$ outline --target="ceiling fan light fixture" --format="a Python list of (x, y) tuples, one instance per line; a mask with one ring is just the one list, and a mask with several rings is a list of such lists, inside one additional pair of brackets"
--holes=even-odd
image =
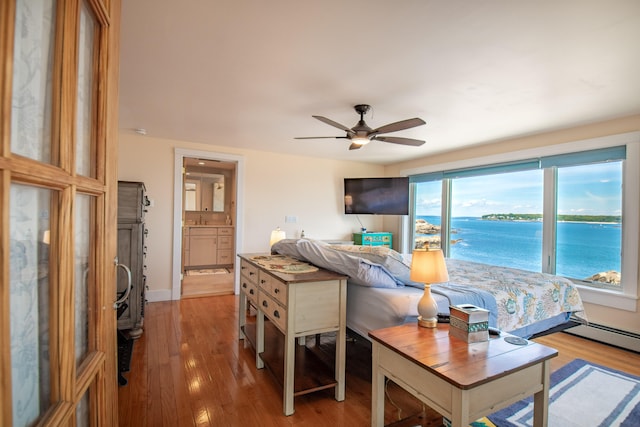
[(351, 142), (358, 145), (364, 145), (369, 143), (370, 141), (370, 139), (368, 137), (364, 136), (354, 136), (351, 138)]

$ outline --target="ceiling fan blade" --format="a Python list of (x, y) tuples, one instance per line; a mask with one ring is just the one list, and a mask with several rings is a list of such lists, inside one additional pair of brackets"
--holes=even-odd
[(345, 136), (320, 136), (316, 137), (294, 137), (294, 139), (347, 139), (347, 137)]
[(349, 146), (349, 150), (354, 150), (359, 149), (364, 145), (360, 144), (357, 144), (353, 143)]
[(312, 117), (325, 123), (330, 125), (347, 132), (347, 133), (352, 134), (354, 133), (351, 129), (343, 125), (325, 117), (313, 115)]
[(372, 139), (384, 142), (404, 145), (415, 146), (419, 146), (424, 145), (425, 141), (415, 139), (400, 137), (386, 136), (388, 137), (381, 136), (379, 137), (375, 137)]
[(413, 118), (389, 124), (383, 126), (373, 130), (372, 133), (375, 134), (379, 134), (383, 133), (394, 132), (419, 126), (426, 124), (425, 121), (419, 118)]

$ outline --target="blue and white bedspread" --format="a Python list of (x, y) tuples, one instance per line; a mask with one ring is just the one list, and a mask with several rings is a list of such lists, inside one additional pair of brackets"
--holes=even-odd
[[(512, 331), (539, 321), (553, 317), (562, 313), (573, 313), (585, 321), (584, 308), (578, 290), (569, 279), (549, 274), (532, 272), (511, 268), (492, 266), (473, 262), (451, 259), (446, 259), (450, 282), (486, 291), (493, 295), (495, 299), (499, 329), (507, 331)], [(432, 290), (437, 286), (433, 285)]]
[[(451, 259), (446, 259), (450, 279), (448, 283), (431, 285), (432, 293), (447, 296), (450, 305), (469, 303), (488, 309), (491, 313), (489, 324), (505, 331), (514, 331), (544, 320), (565, 314), (567, 321), (571, 313), (586, 322), (583, 305), (578, 290), (570, 280), (554, 275)], [(382, 247), (329, 245), (315, 240), (299, 239), (287, 239), (272, 245), (272, 252), (290, 256), (309, 262), (317, 266), (348, 275), (350, 283), (366, 287), (398, 289), (399, 293), (404, 286), (424, 288), (424, 284), (410, 281), (411, 255), (403, 255), (391, 249)]]

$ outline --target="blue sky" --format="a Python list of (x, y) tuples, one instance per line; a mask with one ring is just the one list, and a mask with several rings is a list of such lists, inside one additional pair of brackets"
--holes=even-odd
[[(475, 217), (493, 213), (542, 213), (543, 197), (543, 170), (538, 170), (528, 171), (458, 179), (454, 180), (452, 190), (453, 196), (452, 217), (464, 216)], [(621, 215), (622, 179), (620, 162), (560, 168), (558, 172), (558, 214), (605, 215)], [(419, 184), (416, 200), (417, 215), (428, 215), (439, 216), (441, 212), (441, 182)]]

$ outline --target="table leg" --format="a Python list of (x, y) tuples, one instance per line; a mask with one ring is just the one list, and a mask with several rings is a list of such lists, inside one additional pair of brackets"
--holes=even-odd
[(384, 427), (384, 390), (385, 376), (380, 370), (378, 365), (379, 353), (379, 345), (374, 340), (372, 343), (372, 391), (371, 398), (372, 406), (371, 417), (372, 415), (371, 424), (372, 427)]
[(243, 328), (246, 323), (246, 309), (247, 305), (246, 300), (246, 296), (241, 290), (239, 298), (239, 327), (238, 331), (240, 340), (245, 340), (246, 343), (246, 337), (243, 331)]
[[(338, 330), (336, 341), (335, 368), (335, 377), (337, 384), (335, 391), (335, 399), (342, 402), (345, 398), (345, 384), (346, 380), (345, 376), (346, 362), (346, 330), (345, 326), (346, 322), (346, 281), (342, 280), (340, 282), (340, 326)], [(319, 344), (319, 334), (316, 342)]]
[(451, 423), (452, 427), (468, 427), (472, 420), (469, 419), (469, 394), (464, 390), (459, 389), (455, 387), (452, 387), (452, 392)]
[(264, 313), (258, 308), (256, 318), (256, 366), (258, 370), (264, 368), (264, 363), (260, 356), (260, 354), (264, 352)]
[(546, 427), (548, 423), (548, 402), (549, 396), (550, 374), (550, 361), (546, 359), (543, 363), (543, 389), (537, 393), (534, 394), (534, 418), (533, 427)]
[(293, 336), (293, 334), (285, 334), (284, 365), (284, 380), (283, 403), (283, 409), (284, 415), (288, 416), (294, 414), (294, 390), (295, 356), (296, 339)]

